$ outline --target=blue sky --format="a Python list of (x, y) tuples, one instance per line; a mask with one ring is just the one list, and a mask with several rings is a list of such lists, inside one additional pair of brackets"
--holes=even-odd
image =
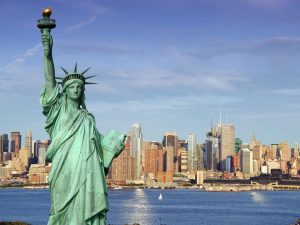
[(39, 94), (43, 84), (43, 54), (41, 44), (40, 32), (36, 26), (36, 20), (40, 18), (42, 9), (50, 5), (53, 9), (53, 18), (57, 20), (57, 26), (52, 32), (54, 39), (54, 48), (53, 52), (57, 76), (62, 75), (60, 65), (71, 71), (77, 61), (79, 70), (83, 70), (90, 66), (89, 75), (99, 74), (94, 80), (98, 85), (88, 86), (86, 92), (88, 109), (95, 115), (100, 132), (105, 133), (110, 127), (126, 133), (135, 122), (141, 122), (144, 139), (161, 141), (165, 131), (176, 131), (182, 140), (190, 133), (196, 133), (199, 143), (203, 142), (212, 120), (215, 125), (219, 120), (219, 111), (222, 107), (224, 123), (228, 114), (229, 122), (236, 126), (236, 136), (248, 143), (253, 133), (265, 144), (277, 143), (286, 140), (292, 143), (300, 140), (299, 126), (300, 122), (300, 28), (300, 2), (288, 0), (119, 0), (31, 1), (16, 0), (0, 2), (1, 31), (0, 56), (0, 134), (18, 130), (24, 135), (26, 130), (30, 128), (35, 139), (45, 139), (49, 137), (44, 130), (44, 120), (39, 102)]

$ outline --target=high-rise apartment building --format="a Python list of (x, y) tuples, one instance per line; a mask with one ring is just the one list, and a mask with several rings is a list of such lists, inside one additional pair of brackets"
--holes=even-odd
[(262, 158), (263, 154), (263, 146), (260, 142), (256, 142), (254, 146), (253, 144), (252, 152), (253, 150), (253, 158), (254, 160), (258, 160), (258, 161)]
[(130, 145), (131, 141), (130, 140), (131, 136), (127, 136), (127, 140), (125, 144), (125, 148), (122, 152), (117, 158), (113, 160), (110, 171), (112, 182), (116, 184), (122, 185), (126, 184), (126, 180), (130, 180), (134, 179), (133, 161), (130, 154)]
[(147, 141), (149, 142), (143, 142), (143, 147), (145, 155), (145, 166), (144, 170), (145, 174), (148, 174), (148, 178), (149, 177), (153, 176), (155, 178), (157, 177), (157, 173), (159, 172), (163, 172), (162, 167), (163, 159), (164, 158), (160, 157), (162, 150), (163, 152), (162, 146), (160, 143), (156, 142), (151, 142)]
[(32, 142), (33, 156), (36, 160), (36, 163), (41, 164), (45, 164), (45, 158), (47, 149), (50, 144), (50, 140), (36, 140)]
[(197, 170), (203, 170), (204, 168), (204, 154), (203, 156), (204, 149), (204, 145), (202, 144), (197, 144), (197, 157), (196, 155), (197, 159)]
[(285, 141), (281, 143), (278, 146), (278, 147), (280, 154), (280, 159), (283, 160), (289, 161), (291, 158), (291, 151), (289, 147), (289, 145), (287, 141)]
[(186, 149), (184, 148), (180, 148), (180, 172), (185, 173), (189, 172), (188, 171), (188, 154)]
[(197, 155), (197, 146), (196, 135), (194, 134), (189, 134), (188, 137), (187, 141), (188, 145), (188, 170), (189, 172), (196, 171), (197, 169), (197, 164), (198, 160)]
[(31, 154), (32, 150), (32, 134), (31, 130), (28, 130), (26, 133), (25, 150), (26, 148)]
[(241, 151), (241, 158), (240, 162), (241, 166), (241, 169), (244, 175), (249, 175), (253, 174), (253, 156), (252, 151), (246, 148), (243, 148)]
[(220, 154), (219, 158), (220, 162), (220, 167), (222, 171), (225, 171), (226, 169), (226, 159), (228, 156), (232, 156), (234, 154), (235, 144), (235, 129), (233, 125), (227, 124), (219, 124), (220, 128)]
[(220, 122), (216, 127), (212, 127), (210, 132), (207, 135), (216, 138), (218, 138), (219, 146), (218, 167), (219, 170), (224, 171), (226, 170), (226, 160), (228, 156), (230, 156), (234, 155), (235, 147), (235, 128), (233, 125), (229, 124), (225, 124), (221, 122), (221, 119)]
[(273, 158), (273, 149), (271, 147), (264, 145), (263, 148), (264, 160), (272, 160), (276, 158)]
[(175, 168), (174, 161), (175, 155), (174, 146), (168, 146), (165, 148), (167, 156), (166, 159), (166, 171), (169, 172), (174, 172), (174, 166)]
[(271, 144), (272, 154), (272, 159), (278, 159), (280, 157), (280, 153), (278, 148), (278, 144)]
[(1, 162), (5, 161), (3, 155), (4, 153), (8, 153), (9, 142), (8, 138), (8, 134), (3, 134), (1, 135), (0, 136), (0, 162)]
[(142, 140), (143, 142), (141, 126), (139, 123), (135, 123), (134, 125), (133, 123), (131, 134), (130, 153), (134, 161), (134, 178), (136, 179), (140, 179), (142, 174)]
[(207, 170), (210, 170), (215, 171), (218, 169), (219, 157), (219, 139), (215, 137), (208, 135), (207, 139), (205, 143), (205, 149), (206, 157), (205, 166)]
[(16, 132), (18, 131), (14, 132), (11, 132), (11, 148), (10, 148), (11, 150), (9, 151), (14, 152), (18, 152), (20, 150), (21, 146), (21, 137), (20, 132)]
[(23, 148), (19, 150), (19, 157), (21, 165), (22, 171), (28, 171), (29, 169), (29, 160), (31, 156), (31, 152), (27, 149), (25, 148)]
[(163, 146), (166, 151), (166, 171), (170, 172), (174, 172), (175, 169), (179, 167), (180, 166), (176, 166), (176, 163), (178, 163), (177, 157), (178, 143), (178, 138), (175, 131), (173, 132), (165, 132), (164, 138), (163, 141)]
[(299, 146), (297, 142), (294, 142), (293, 155), (294, 158), (297, 159), (299, 158)]

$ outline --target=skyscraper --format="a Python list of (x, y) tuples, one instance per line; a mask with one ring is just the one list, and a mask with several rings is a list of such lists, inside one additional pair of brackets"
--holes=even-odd
[(294, 142), (293, 155), (294, 158), (297, 159), (298, 159), (299, 155), (299, 146), (297, 142)]
[(272, 154), (272, 159), (276, 159), (279, 158), (280, 155), (278, 147), (278, 144), (271, 144)]
[(184, 148), (180, 148), (180, 162), (181, 160), (180, 165), (181, 165), (180, 168), (180, 172), (184, 173), (188, 172), (188, 154), (186, 149)]
[(142, 174), (142, 134), (141, 127), (139, 123), (135, 123), (132, 127), (131, 137), (130, 150), (131, 157), (134, 159), (134, 178), (136, 179), (140, 179)]
[(252, 150), (253, 152), (253, 158), (254, 160), (258, 160), (258, 161), (262, 158), (263, 154), (263, 145), (262, 145), (259, 143), (261, 142), (257, 143), (253, 146)]
[(202, 144), (197, 144), (197, 156), (196, 154), (197, 160), (197, 170), (202, 170), (204, 169), (204, 165), (203, 162), (204, 164), (203, 157), (204, 159), (203, 155), (204, 145)]
[(32, 142), (33, 144), (33, 148), (32, 146), (33, 152), (33, 156), (36, 160), (38, 164), (45, 164), (45, 158), (46, 152), (50, 143), (50, 140), (37, 140)]
[(216, 171), (218, 166), (219, 158), (219, 139), (215, 137), (208, 135), (207, 139), (205, 143), (206, 160), (205, 165), (206, 169), (209, 170)]
[(11, 132), (11, 150), (9, 151), (14, 152), (18, 152), (20, 150), (21, 146), (21, 137), (20, 132), (16, 132), (18, 131), (14, 132)]
[(240, 161), (241, 165), (241, 169), (244, 175), (249, 175), (253, 174), (253, 158), (252, 151), (251, 151), (247, 148), (243, 148), (241, 151), (241, 159)]
[(221, 170), (224, 171), (226, 170), (226, 158), (233, 155), (235, 147), (235, 129), (233, 125), (227, 124), (221, 124), (219, 125), (220, 127), (220, 158), (219, 156)]
[(281, 143), (278, 146), (278, 148), (280, 152), (280, 159), (282, 160), (286, 160), (286, 161), (290, 160), (291, 156), (291, 151), (290, 149), (287, 141), (285, 141)]
[(174, 172), (174, 170), (176, 167), (177, 166), (173, 163), (177, 163), (177, 156), (178, 142), (178, 138), (175, 131), (171, 132), (165, 132), (165, 133), (163, 141), (163, 146), (166, 151), (167, 156), (166, 157), (166, 171), (170, 172)]
[[(145, 166), (144, 170), (145, 174), (152, 174), (156, 179), (157, 175), (158, 170), (159, 172), (159, 164), (161, 164), (163, 163), (161, 157), (160, 159), (159, 154), (162, 150), (162, 146), (160, 143), (156, 142), (144, 142), (143, 145), (144, 150), (145, 154)], [(162, 166), (160, 167), (161, 169), (162, 167)]]
[(32, 134), (31, 130), (29, 130), (26, 132), (26, 136), (25, 149), (27, 149), (31, 154), (32, 150)]
[(4, 161), (3, 156), (4, 151), (6, 154), (8, 151), (8, 145), (9, 147), (8, 142), (9, 144), (8, 136), (7, 134), (4, 134), (0, 135), (0, 162)]
[(196, 171), (197, 169), (197, 159), (196, 154), (197, 156), (197, 150), (196, 135), (194, 134), (189, 134), (188, 137), (188, 141), (187, 139), (188, 145), (188, 170), (189, 172)]
[(113, 161), (111, 167), (111, 178), (113, 182), (113, 183), (117, 184), (122, 185), (126, 184), (126, 180), (130, 180), (133, 179), (134, 174), (133, 173), (133, 163), (132, 159), (130, 155), (130, 144), (131, 140), (129, 139), (131, 138), (128, 134), (127, 139), (127, 140), (125, 144), (125, 148), (119, 156), (114, 160)]
[(228, 156), (230, 156), (234, 155), (235, 147), (235, 127), (232, 125), (227, 123), (227, 124), (222, 123), (220, 118), (220, 123), (215, 127), (211, 127), (210, 133), (209, 131), (207, 135), (208, 137), (217, 138), (218, 138), (219, 147), (218, 164), (218, 169), (222, 171), (226, 171), (226, 160)]

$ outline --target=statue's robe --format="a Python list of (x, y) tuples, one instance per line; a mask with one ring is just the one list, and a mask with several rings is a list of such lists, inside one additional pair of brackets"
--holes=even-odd
[[(40, 100), (43, 107), (43, 112), (46, 117), (46, 131), (50, 134), (51, 142), (46, 154), (46, 161), (52, 163), (52, 168), (48, 178), (51, 195), (51, 210), (48, 225), (104, 225), (106, 212), (108, 211), (108, 202), (105, 176), (113, 157), (105, 156), (105, 152), (102, 144), (104, 138), (97, 130), (94, 118), (87, 110), (81, 109), (75, 112), (70, 112), (64, 95), (60, 93), (58, 85), (56, 85), (50, 96), (46, 96), (44, 88), (41, 94)], [(114, 151), (114, 157), (118, 155), (122, 149), (116, 148), (110, 151)], [(114, 141), (120, 143), (119, 139)], [(105, 163), (107, 168), (103, 167)]]

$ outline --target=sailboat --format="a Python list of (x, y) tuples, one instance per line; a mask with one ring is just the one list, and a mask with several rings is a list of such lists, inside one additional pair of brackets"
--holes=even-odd
[(158, 198), (158, 200), (162, 200), (162, 195), (161, 192)]

